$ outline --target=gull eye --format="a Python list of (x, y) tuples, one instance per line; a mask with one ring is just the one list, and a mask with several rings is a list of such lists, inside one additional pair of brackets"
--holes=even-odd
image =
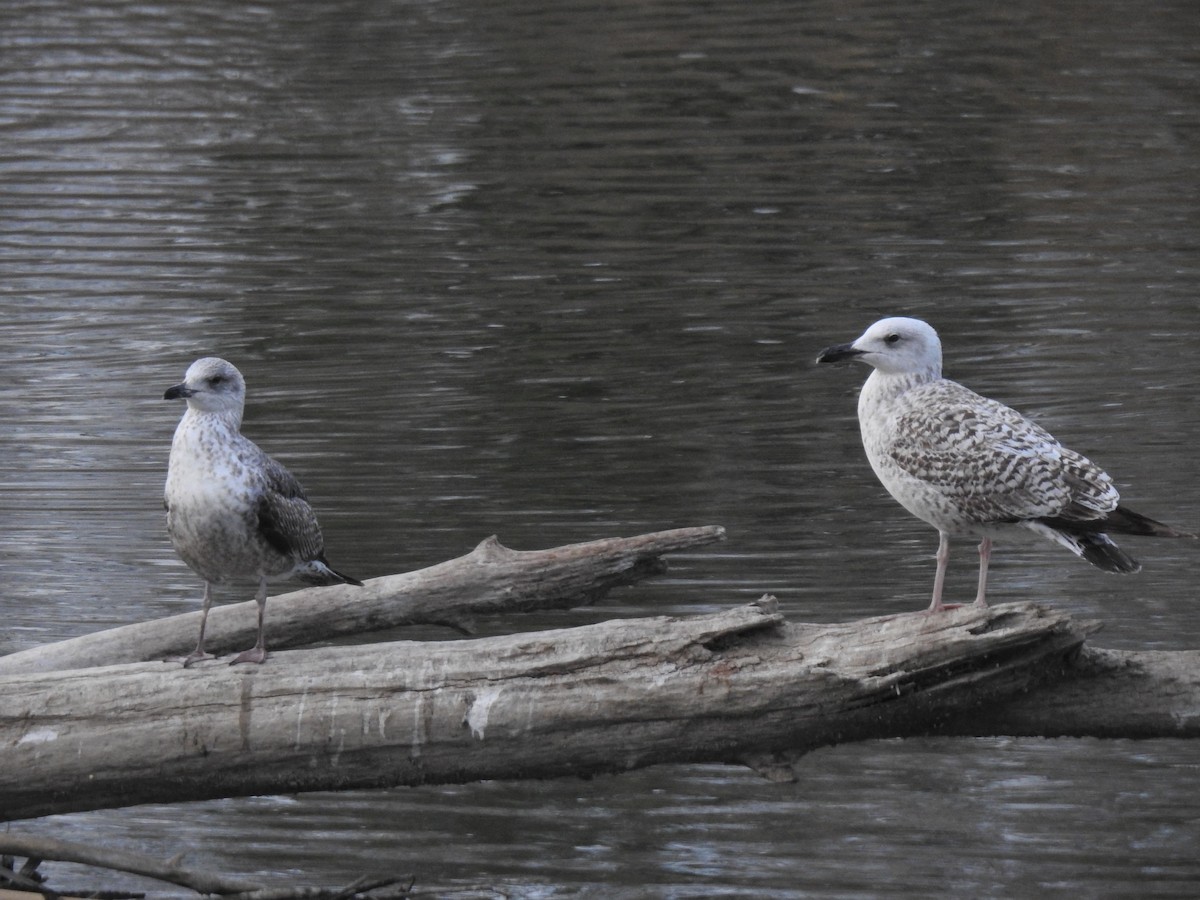
[(885, 343), (889, 345), (895, 345), (901, 340), (901, 336), (897, 333), (890, 333), (885, 339)]
[(215, 387), (225, 382), (227, 378), (223, 375), (219, 374), (215, 374), (205, 379), (205, 382), (211, 387)]

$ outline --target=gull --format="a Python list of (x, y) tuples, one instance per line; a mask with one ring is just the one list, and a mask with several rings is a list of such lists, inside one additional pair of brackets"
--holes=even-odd
[(874, 322), (855, 342), (825, 348), (816, 362), (862, 361), (874, 367), (859, 395), (858, 414), (863, 445), (874, 472), (888, 492), (909, 512), (936, 528), (940, 536), (930, 613), (947, 609), (942, 598), (951, 537), (979, 537), (979, 568), (976, 606), (986, 607), (987, 573), (994, 538), (1022, 529), (1058, 543), (1104, 571), (1128, 574), (1141, 568), (1108, 534), (1195, 538), (1119, 505), (1119, 495), (1109, 475), (1084, 456), (1061, 445), (1051, 434), (1013, 409), (941, 376), (942, 352), (937, 333), (929, 324), (913, 318), (893, 317)]
[(288, 470), (240, 433), (245, 397), (244, 377), (232, 364), (218, 357), (199, 358), (188, 368), (183, 382), (166, 389), (164, 400), (186, 399), (187, 407), (174, 433), (164, 494), (168, 534), (177, 553), (205, 582), (200, 630), (196, 647), (184, 660), (185, 667), (199, 660), (213, 658), (204, 648), (206, 622), (215, 585), (252, 578), (257, 581), (258, 632), (256, 646), (237, 655), (230, 663), (263, 662), (266, 657), (264, 622), (268, 582), (292, 578), (313, 585), (349, 584), (359, 586), (363, 583), (332, 568), (325, 559), (321, 529), (300, 485)]

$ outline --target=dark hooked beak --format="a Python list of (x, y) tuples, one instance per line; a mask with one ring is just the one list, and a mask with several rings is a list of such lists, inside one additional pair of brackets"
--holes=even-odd
[(165, 400), (185, 399), (194, 395), (195, 391), (187, 387), (183, 382), (167, 389), (163, 396)]
[(828, 347), (821, 351), (816, 360), (817, 364), (846, 362), (854, 360), (863, 355), (865, 351), (860, 350), (848, 343)]

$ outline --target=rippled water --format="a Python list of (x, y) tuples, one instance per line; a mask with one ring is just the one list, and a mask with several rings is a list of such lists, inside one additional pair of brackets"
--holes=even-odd
[[(299, 473), (320, 512), (332, 561), (362, 578), (428, 565), (462, 553), (491, 532), (518, 549), (701, 523), (727, 526), (726, 544), (677, 558), (668, 577), (611, 595), (600, 608), (493, 623), (508, 630), (629, 615), (710, 610), (774, 592), (791, 618), (825, 622), (925, 605), (936, 535), (881, 494), (858, 447), (853, 400), (864, 370), (814, 370), (815, 353), (889, 312), (926, 316), (944, 334), (948, 374), (1023, 409), (1113, 472), (1132, 508), (1184, 527), (1200, 527), (1196, 404), (1200, 203), (1200, 22), (1187, 2), (1091, 8), (1070, 4), (671, 2), (554, 3), (392, 2), (134, 4), (12, 1), (0, 9), (0, 524), (0, 652), (196, 607), (200, 586), (167, 545), (160, 507), (167, 448), (180, 409), (159, 399), (194, 357), (214, 352), (236, 361), (251, 385), (245, 431)], [(412, 870), (423, 884), (501, 884), (517, 896), (1193, 896), (1200, 878), (1200, 765), (1187, 742), (928, 740), (846, 746), (812, 754), (797, 785), (772, 785), (734, 767), (662, 767), (618, 777), (249, 799), (51, 818), (22, 827), (169, 856), (187, 846), (193, 865), (332, 883), (382, 868)], [(1198, 646), (1194, 547), (1144, 542), (1130, 547), (1146, 566), (1134, 579), (1107, 577), (1049, 546), (1000, 547), (993, 563), (994, 600), (1037, 598), (1107, 624), (1097, 643), (1130, 649)], [(973, 591), (974, 550), (964, 543), (952, 562), (951, 591)]]

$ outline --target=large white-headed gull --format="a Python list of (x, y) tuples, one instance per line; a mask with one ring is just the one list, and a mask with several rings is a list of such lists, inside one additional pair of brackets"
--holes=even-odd
[(188, 406), (174, 434), (164, 495), (168, 533), (178, 556), (206, 582), (197, 648), (184, 660), (184, 666), (212, 656), (204, 650), (205, 627), (214, 585), (250, 579), (257, 580), (258, 634), (256, 646), (237, 655), (232, 661), (261, 663), (266, 657), (264, 621), (268, 582), (293, 578), (312, 585), (352, 584), (361, 586), (361, 582), (331, 568), (325, 559), (322, 534), (315, 515), (299, 483), (288, 470), (240, 433), (246, 386), (240, 371), (223, 359), (208, 357), (195, 361), (186, 372), (184, 381), (166, 390), (164, 399), (185, 399)]
[(986, 606), (987, 573), (993, 538), (1016, 529), (1025, 529), (1062, 545), (1099, 568), (1116, 573), (1135, 573), (1141, 566), (1115, 544), (1109, 534), (1195, 538), (1120, 506), (1119, 495), (1110, 477), (1087, 458), (1061, 445), (1051, 434), (1010, 407), (977, 394), (941, 375), (942, 355), (938, 334), (926, 322), (897, 316), (877, 321), (852, 343), (827, 347), (817, 358), (818, 364), (857, 360), (874, 367), (860, 392), (858, 411), (862, 441), (873, 470), (886, 489), (905, 509), (939, 530), (937, 567), (929, 612), (945, 609), (942, 598), (951, 536), (980, 537), (977, 605)]

